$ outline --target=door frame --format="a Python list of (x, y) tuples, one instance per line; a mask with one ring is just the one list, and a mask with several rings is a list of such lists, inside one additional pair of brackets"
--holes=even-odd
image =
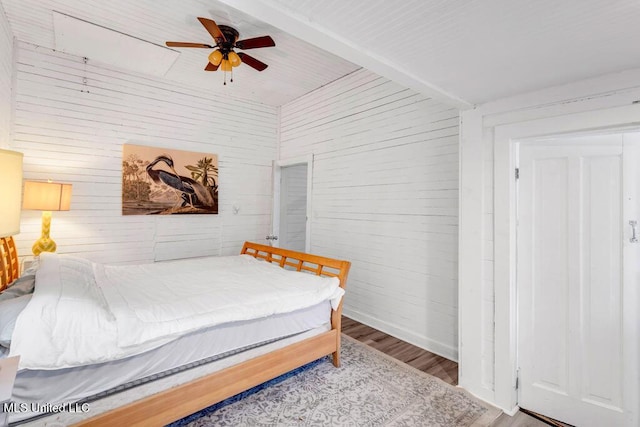
[(494, 375), (495, 404), (503, 409), (511, 408), (510, 413), (514, 413), (518, 410), (517, 377), (517, 336), (516, 225), (516, 189), (515, 170), (517, 163), (517, 143), (523, 140), (579, 133), (600, 132), (608, 130), (617, 131), (640, 126), (640, 103), (627, 106), (576, 113), (499, 126), (495, 127), (494, 144), (494, 251), (494, 302), (495, 306)]
[[(273, 175), (272, 179), (273, 187), (272, 220), (272, 225), (271, 230), (273, 235), (279, 236), (280, 220), (281, 186), (281, 169), (286, 167), (307, 164), (306, 224), (305, 241), (305, 252), (309, 253), (311, 249), (311, 226), (313, 175), (313, 154), (292, 158), (273, 161)], [(272, 241), (273, 246), (279, 247), (279, 240)]]

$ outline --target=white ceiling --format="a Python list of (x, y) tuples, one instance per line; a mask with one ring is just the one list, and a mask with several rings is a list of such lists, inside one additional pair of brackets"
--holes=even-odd
[(183, 49), (165, 78), (198, 85), (209, 90), (232, 90), (235, 95), (274, 105), (281, 105), (362, 66), (404, 85), (462, 108), (516, 94), (591, 77), (640, 67), (640, 0), (247, 0), (97, 0), (0, 0), (16, 37), (20, 40), (53, 48), (52, 10), (56, 10), (156, 44), (163, 44), (165, 40), (210, 42), (209, 36), (196, 20), (197, 16), (209, 17), (220, 23), (235, 26), (244, 38), (270, 34), (278, 46), (247, 52), (270, 65), (262, 74), (244, 66), (236, 69), (234, 85), (222, 87), (220, 73), (204, 73), (207, 51), (198, 49)]
[[(182, 84), (194, 85), (210, 92), (223, 92), (240, 98), (249, 99), (271, 105), (281, 105), (349, 73), (360, 67), (317, 48), (261, 21), (214, 0), (0, 0), (7, 16), (13, 33), (18, 40), (50, 48), (55, 48), (54, 24), (54, 11), (77, 18), (159, 45), (164, 46), (165, 41), (182, 41), (215, 44), (209, 34), (196, 18), (201, 16), (213, 19), (219, 24), (231, 25), (240, 32), (240, 39), (269, 35), (276, 41), (276, 47), (250, 50), (246, 52), (270, 66), (262, 73), (244, 65), (234, 69), (234, 83), (223, 86), (223, 72), (204, 72), (210, 50), (204, 49), (174, 49), (181, 53), (164, 77)], [(122, 49), (121, 62), (114, 65), (127, 68), (127, 51)], [(84, 54), (90, 61), (96, 59), (95, 51)]]

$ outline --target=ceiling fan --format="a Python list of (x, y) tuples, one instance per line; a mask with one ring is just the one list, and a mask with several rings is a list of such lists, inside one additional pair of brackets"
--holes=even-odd
[(225, 72), (225, 85), (226, 83), (226, 71), (232, 71), (232, 68), (244, 63), (258, 71), (262, 71), (268, 67), (268, 65), (249, 55), (243, 52), (235, 53), (234, 48), (243, 50), (275, 46), (274, 40), (269, 36), (264, 36), (242, 40), (238, 40), (239, 32), (235, 29), (229, 26), (223, 25), (217, 25), (215, 21), (201, 17), (197, 17), (199, 21), (211, 35), (217, 44), (213, 45), (199, 43), (166, 41), (166, 46), (171, 47), (204, 48), (211, 49), (216, 49), (208, 57), (209, 61), (205, 68), (206, 71), (215, 71), (219, 68)]

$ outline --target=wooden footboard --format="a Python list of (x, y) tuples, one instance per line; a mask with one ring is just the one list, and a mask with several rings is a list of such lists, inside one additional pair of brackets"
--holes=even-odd
[[(160, 426), (182, 418), (255, 386), (327, 355), (333, 355), (333, 364), (339, 367), (342, 302), (338, 309), (332, 312), (332, 329), (326, 332), (200, 378), (187, 383), (164, 391), (78, 423), (76, 426), (112, 426), (116, 425), (139, 426)], [(245, 242), (241, 253), (250, 255), (284, 267), (324, 276), (339, 277), (341, 288), (345, 289), (350, 262), (333, 259), (249, 242)]]
[[(298, 271), (309, 272), (320, 276), (337, 277), (340, 281), (340, 287), (346, 290), (346, 282), (350, 266), (350, 262), (279, 248), (269, 246), (250, 242), (245, 242), (240, 254), (247, 254), (267, 261), (272, 263), (276, 263), (283, 268), (292, 268)], [(340, 350), (342, 301), (339, 308), (332, 312), (332, 329), (338, 331), (336, 339), (336, 350), (333, 354), (333, 364), (338, 368), (340, 364)]]

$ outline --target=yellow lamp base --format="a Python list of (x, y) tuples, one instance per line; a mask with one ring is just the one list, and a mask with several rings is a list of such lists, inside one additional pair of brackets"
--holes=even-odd
[(51, 239), (42, 237), (34, 243), (32, 247), (32, 251), (35, 256), (39, 256), (43, 252), (55, 252), (57, 248), (56, 243)]
[(36, 241), (32, 247), (32, 251), (35, 256), (39, 256), (43, 252), (55, 252), (57, 248), (55, 241), (49, 237), (50, 232), (51, 216), (51, 211), (43, 211), (42, 216), (42, 233), (41, 238)]

